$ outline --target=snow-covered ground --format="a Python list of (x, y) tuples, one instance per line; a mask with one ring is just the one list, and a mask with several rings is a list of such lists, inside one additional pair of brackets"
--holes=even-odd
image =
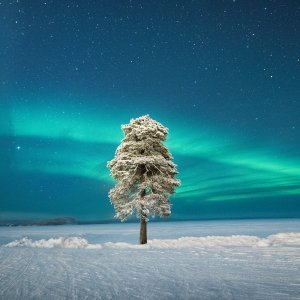
[(236, 221), (169, 222), (148, 224), (148, 245), (141, 246), (137, 244), (139, 224), (125, 224), (30, 227), (0, 227), (0, 299), (161, 299), (300, 299), (300, 220), (244, 220)]

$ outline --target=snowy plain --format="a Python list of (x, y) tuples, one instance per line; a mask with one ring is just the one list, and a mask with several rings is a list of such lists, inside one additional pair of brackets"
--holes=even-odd
[(162, 299), (300, 299), (300, 219), (283, 219), (281, 220), (247, 220), (172, 222), (149, 222), (148, 227), (148, 245), (137, 245), (140, 224), (133, 223), (90, 225), (12, 227), (0, 227), (0, 299)]

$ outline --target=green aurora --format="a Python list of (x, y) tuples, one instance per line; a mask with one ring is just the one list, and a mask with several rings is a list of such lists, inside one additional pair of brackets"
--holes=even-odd
[[(158, 120), (169, 127), (170, 133), (166, 143), (178, 164), (182, 183), (173, 199), (174, 203), (180, 203), (192, 207), (200, 203), (204, 204), (210, 202), (239, 202), (241, 206), (244, 201), (259, 199), (296, 196), (300, 196), (300, 164), (298, 158), (285, 157), (260, 147), (247, 149), (247, 145), (226, 133), (202, 126), (202, 130), (195, 131), (178, 125), (178, 120), (166, 122), (162, 115)], [(35, 105), (34, 107), (17, 105), (5, 110), (10, 116), (10, 123), (3, 127), (7, 130), (1, 132), (2, 136), (13, 138), (16, 147), (11, 158), (15, 170), (26, 177), (32, 174), (41, 174), (55, 176), (66, 176), (90, 179), (98, 183), (102, 182), (106, 194), (113, 183), (105, 163), (112, 158), (115, 150), (122, 138), (121, 124), (129, 121), (128, 116), (137, 117), (131, 114), (130, 109), (123, 110), (123, 115), (117, 115), (112, 118), (110, 110), (91, 111), (82, 105), (78, 108), (65, 104), (46, 109)], [(109, 200), (99, 196), (98, 202)]]

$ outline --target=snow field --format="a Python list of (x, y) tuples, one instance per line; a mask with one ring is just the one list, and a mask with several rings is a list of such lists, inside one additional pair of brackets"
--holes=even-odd
[(21, 299), (165, 299), (299, 299), (300, 291), (300, 237), (298, 232), (300, 221), (295, 220), (285, 221), (183, 222), (149, 224), (149, 233), (151, 237), (148, 245), (137, 245), (138, 224), (120, 224), (84, 226), (32, 227), (0, 228), (0, 299), (8, 300)]

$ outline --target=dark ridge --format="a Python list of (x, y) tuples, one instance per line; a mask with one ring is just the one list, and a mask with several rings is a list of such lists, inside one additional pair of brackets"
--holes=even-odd
[(61, 217), (59, 218), (44, 219), (34, 220), (18, 220), (4, 221), (0, 221), (0, 226), (39, 226), (58, 225), (66, 225), (77, 224), (77, 220), (71, 217)]

